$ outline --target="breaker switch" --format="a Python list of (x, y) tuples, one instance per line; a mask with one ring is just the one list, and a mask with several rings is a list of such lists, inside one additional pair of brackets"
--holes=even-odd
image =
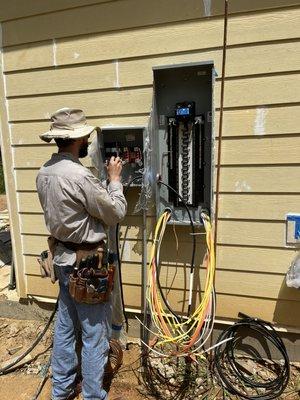
[(140, 166), (142, 166), (142, 153), (140, 148), (138, 147), (134, 147), (135, 159), (135, 163)]
[(123, 150), (123, 152), (122, 159), (124, 163), (129, 163), (130, 161), (130, 153), (128, 147), (124, 147)]

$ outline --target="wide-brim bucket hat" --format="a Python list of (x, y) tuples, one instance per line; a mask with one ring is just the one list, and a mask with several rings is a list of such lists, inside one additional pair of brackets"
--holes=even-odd
[(87, 124), (86, 118), (82, 110), (73, 108), (61, 108), (51, 115), (51, 123), (50, 130), (40, 135), (39, 135), (42, 140), (49, 143), (53, 139), (78, 139), (89, 135), (98, 128)]

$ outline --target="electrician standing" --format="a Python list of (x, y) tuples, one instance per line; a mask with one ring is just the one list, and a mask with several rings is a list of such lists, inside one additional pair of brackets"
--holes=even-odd
[(46, 225), (55, 242), (55, 249), (53, 253), (53, 264), (60, 288), (58, 313), (55, 328), (52, 361), (53, 384), (52, 393), (52, 400), (64, 400), (74, 398), (74, 387), (78, 363), (75, 347), (76, 340), (75, 336), (78, 326), (82, 331), (82, 371), (83, 381), (82, 388), (84, 400), (107, 400), (107, 394), (102, 385), (104, 370), (108, 358), (111, 314), (111, 306), (109, 301), (103, 303), (103, 295), (99, 296), (95, 287), (92, 302), (81, 280), (81, 297), (72, 296), (69, 287), (70, 275), (74, 275), (74, 266), (78, 267), (83, 254), (89, 252), (96, 253), (100, 269), (102, 260), (105, 255), (106, 226), (115, 225), (125, 217), (127, 206), (120, 180), (122, 165), (119, 157), (112, 157), (107, 167), (109, 184), (105, 189), (96, 177), (80, 163), (79, 159), (87, 156), (88, 138), (96, 128), (88, 125), (83, 111), (78, 109), (64, 108), (55, 112), (51, 117), (51, 129), (39, 137), (49, 143), (53, 138), (58, 146), (58, 153), (53, 154), (51, 158), (39, 171), (36, 182), (40, 202), (43, 209)]

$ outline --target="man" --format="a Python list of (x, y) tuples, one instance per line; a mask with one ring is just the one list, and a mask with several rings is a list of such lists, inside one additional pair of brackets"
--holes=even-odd
[(58, 147), (58, 153), (53, 154), (51, 158), (40, 170), (37, 177), (37, 189), (47, 227), (52, 236), (57, 240), (53, 261), (60, 288), (58, 313), (55, 328), (52, 358), (52, 369), (53, 377), (52, 400), (66, 400), (74, 397), (74, 385), (78, 363), (75, 347), (75, 336), (77, 328), (81, 327), (83, 344), (81, 365), (83, 378), (82, 389), (84, 400), (107, 400), (107, 394), (102, 387), (104, 369), (107, 361), (109, 346), (111, 307), (109, 302), (93, 304), (80, 303), (74, 300), (69, 292), (69, 275), (73, 272), (76, 259), (76, 250), (84, 246), (98, 247), (103, 244), (106, 238), (106, 226), (114, 225), (125, 217), (127, 205), (120, 180), (122, 165), (120, 158), (111, 157), (107, 167), (109, 185), (105, 189), (99, 180), (86, 168), (78, 160), (87, 155), (88, 141), (89, 136), (97, 128), (87, 125), (83, 110), (64, 108), (51, 115), (51, 130), (39, 136), (47, 143), (54, 139)]

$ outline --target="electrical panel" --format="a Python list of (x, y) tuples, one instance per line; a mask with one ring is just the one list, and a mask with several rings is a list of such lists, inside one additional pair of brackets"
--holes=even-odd
[[(143, 144), (145, 127), (103, 127), (98, 135), (98, 141), (100, 149), (99, 153), (100, 155), (100, 163), (104, 163), (109, 160), (113, 156), (119, 156), (122, 160), (123, 164), (122, 173), (122, 182), (125, 186), (142, 173), (143, 167)], [(106, 173), (104, 169), (101, 173), (100, 179), (106, 179)], [(133, 182), (131, 186), (139, 186), (141, 183)]]
[(161, 183), (158, 183), (156, 193), (156, 206), (158, 215), (167, 207), (172, 209), (173, 222), (180, 224), (186, 224), (190, 221), (186, 206), (188, 207), (194, 223), (200, 223), (200, 213), (203, 208), (210, 211), (212, 200), (212, 107), (214, 73), (213, 64), (193, 64), (154, 68), (155, 100), (155, 109), (157, 125), (153, 139), (153, 146), (155, 150), (154, 168)]

